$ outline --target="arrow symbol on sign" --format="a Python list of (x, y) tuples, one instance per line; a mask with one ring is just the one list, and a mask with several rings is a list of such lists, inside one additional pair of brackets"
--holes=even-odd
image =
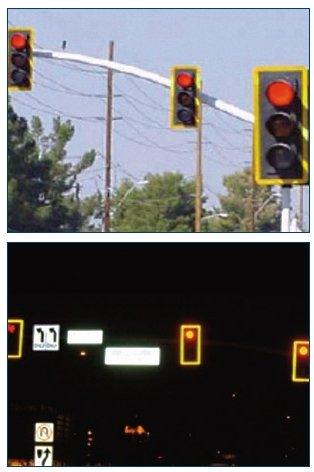
[(50, 328), (49, 331), (51, 333), (53, 333), (53, 342), (56, 342), (57, 340), (57, 333), (55, 329), (54, 328)]
[(51, 454), (50, 450), (47, 447), (46, 450), (44, 452), (45, 456), (43, 460), (41, 465), (44, 466), (49, 456), (49, 454)]
[(42, 344), (44, 341), (44, 332), (41, 328), (37, 328), (37, 332), (40, 333), (41, 338), (40, 341)]

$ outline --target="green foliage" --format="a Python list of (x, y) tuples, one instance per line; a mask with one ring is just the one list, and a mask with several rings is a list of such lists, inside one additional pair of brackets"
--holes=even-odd
[(194, 225), (194, 182), (186, 180), (180, 173), (165, 173), (163, 174), (149, 174), (144, 177), (146, 183), (141, 186), (137, 186), (127, 179), (123, 181), (114, 196), (112, 208), (113, 212), (112, 225), (112, 230), (119, 232), (192, 232)]
[(278, 204), (274, 199), (270, 199), (260, 212), (259, 210), (270, 197), (272, 191), (270, 186), (256, 186), (252, 187), (252, 179), (250, 167), (241, 171), (224, 177), (223, 183), (227, 191), (227, 195), (220, 195), (220, 206), (214, 209), (214, 212), (203, 219), (202, 230), (205, 232), (247, 232), (252, 231), (254, 212), (254, 232), (272, 232), (280, 230), (280, 216)]
[(96, 154), (94, 150), (85, 153), (76, 165), (65, 162), (66, 154), (66, 147), (74, 135), (74, 127), (70, 121), (62, 122), (60, 118), (54, 118), (52, 132), (46, 135), (39, 117), (33, 117), (29, 128), (26, 120), (15, 113), (9, 102), (8, 111), (8, 223), (9, 231), (22, 232), (69, 232), (80, 231), (88, 222), (89, 218), (93, 216), (93, 210), (79, 198), (79, 185), (77, 181), (78, 175), (93, 164)]

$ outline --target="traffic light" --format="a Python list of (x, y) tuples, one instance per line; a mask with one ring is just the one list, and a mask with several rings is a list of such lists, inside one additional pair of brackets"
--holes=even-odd
[(201, 325), (181, 325), (180, 332), (180, 365), (201, 365)]
[(29, 28), (10, 28), (8, 31), (8, 87), (9, 91), (29, 91), (32, 89), (33, 67), (33, 53), (34, 33), (33, 29), (28, 27)]
[(201, 100), (200, 96), (201, 90), (201, 82), (200, 69), (196, 66), (174, 66), (171, 70), (170, 106), (170, 127), (173, 129), (179, 129), (196, 128), (199, 126), (201, 119)]
[(18, 359), (22, 357), (23, 334), (24, 330), (24, 320), (20, 319), (8, 319), (7, 330), (8, 328), (8, 342), (7, 346), (8, 356), (9, 359)]
[(253, 74), (254, 102), (253, 156), (253, 164), (254, 180), (257, 185), (285, 185), (308, 184), (308, 70), (302, 66), (262, 66), (254, 69)]
[(292, 363), (292, 382), (309, 382), (309, 341), (305, 340), (298, 340), (293, 342)]

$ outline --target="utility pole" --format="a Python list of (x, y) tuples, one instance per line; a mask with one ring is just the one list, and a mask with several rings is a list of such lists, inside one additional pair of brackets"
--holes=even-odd
[(250, 224), (251, 228), (250, 227), (251, 232), (255, 232), (255, 185), (253, 173), (252, 171), (251, 176), (251, 226)]
[[(106, 119), (106, 123), (105, 164), (105, 195), (104, 208), (103, 219), (102, 232), (110, 232), (110, 222), (111, 200), (111, 159), (112, 137), (112, 115), (113, 93), (113, 69), (108, 69), (107, 78), (107, 98)], [(110, 40), (109, 45), (109, 51), (108, 60), (113, 61), (114, 55), (114, 42)]]
[[(195, 232), (201, 232), (201, 223), (202, 201), (202, 109), (200, 111), (200, 119), (199, 124), (197, 128), (196, 159), (196, 166), (195, 187)], [(202, 104), (200, 102), (200, 107), (202, 108)]]
[(291, 195), (291, 186), (287, 185), (285, 185), (281, 187), (282, 195), (282, 202), (281, 223), (281, 232), (290, 232), (290, 217)]

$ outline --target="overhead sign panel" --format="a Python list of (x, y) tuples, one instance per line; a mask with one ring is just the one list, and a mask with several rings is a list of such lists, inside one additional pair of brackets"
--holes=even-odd
[(69, 330), (67, 333), (67, 343), (70, 344), (102, 344), (103, 342), (103, 330)]
[(52, 466), (53, 464), (53, 446), (41, 445), (39, 446), (35, 446), (34, 455), (34, 465), (37, 466)]
[(60, 325), (50, 325), (44, 324), (46, 325), (33, 325), (33, 351), (58, 351), (60, 348)]
[(35, 423), (35, 439), (34, 437), (35, 442), (42, 443), (52, 443), (54, 440), (54, 423)]
[(138, 347), (131, 347), (127, 348), (123, 347), (109, 347), (105, 349), (105, 357), (104, 361), (106, 365), (150, 365), (155, 366), (160, 364), (160, 348)]

